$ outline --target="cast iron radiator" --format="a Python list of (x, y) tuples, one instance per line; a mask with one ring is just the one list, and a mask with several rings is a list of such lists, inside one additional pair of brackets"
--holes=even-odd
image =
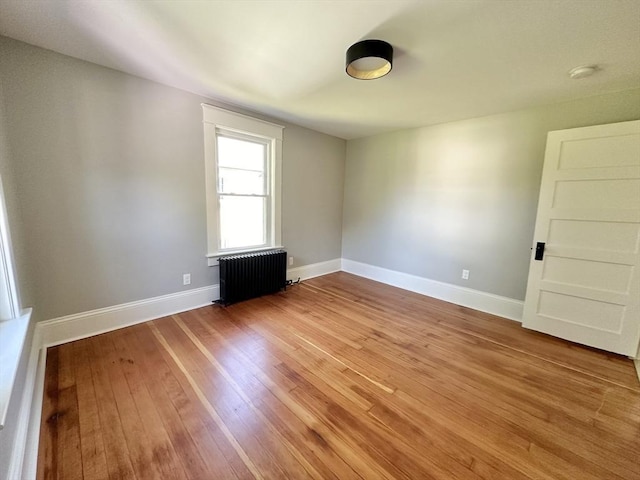
[(286, 286), (286, 271), (287, 253), (283, 250), (273, 250), (269, 251), (225, 256), (219, 258), (220, 286), (220, 303), (226, 305), (268, 294), (277, 292)]

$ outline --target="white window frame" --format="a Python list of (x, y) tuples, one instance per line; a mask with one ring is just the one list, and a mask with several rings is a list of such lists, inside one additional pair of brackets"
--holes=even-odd
[(19, 293), (15, 275), (11, 239), (3, 186), (0, 178), (0, 337), (1, 341), (0, 348), (0, 431), (4, 428), (7, 421), (8, 409), (15, 382), (20, 359), (24, 348), (31, 315), (31, 308), (21, 311)]
[(271, 142), (264, 138), (228, 130), (217, 127), (216, 130), (216, 140), (220, 137), (249, 142), (264, 146), (265, 150), (265, 155), (263, 159), (263, 166), (265, 175), (263, 180), (264, 186), (264, 194), (247, 194), (225, 193), (220, 190), (220, 180), (217, 176), (220, 170), (216, 167), (216, 205), (219, 213), (220, 209), (220, 201), (223, 196), (257, 197), (266, 199), (266, 209), (263, 236), (266, 241), (262, 244), (237, 248), (222, 248), (221, 227), (220, 217), (218, 215), (218, 226), (217, 251), (227, 253), (265, 248), (270, 248), (271, 231), (272, 203), (271, 167), (272, 162), (271, 147)]
[[(206, 201), (207, 223), (207, 260), (210, 267), (218, 264), (217, 258), (226, 254), (248, 252), (281, 247), (281, 194), (283, 126), (202, 103), (203, 113)], [(220, 226), (218, 180), (217, 139), (218, 134), (265, 143), (268, 149), (267, 174), (269, 182), (267, 186), (268, 198), (267, 215), (265, 219), (266, 231), (266, 244), (254, 248), (220, 249)]]

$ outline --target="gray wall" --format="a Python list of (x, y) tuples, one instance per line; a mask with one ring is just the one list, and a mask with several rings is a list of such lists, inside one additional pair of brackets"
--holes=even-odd
[(341, 257), (342, 219), (346, 141), (334, 137), (330, 137), (301, 127), (290, 125), (284, 130), (283, 159), (283, 244), (289, 247), (288, 254), (294, 256), (294, 267), (335, 259)]
[[(32, 304), (37, 319), (47, 319), (218, 283), (217, 268), (207, 267), (202, 113), (200, 103), (215, 103), (198, 96), (9, 39), (0, 37), (0, 77), (4, 84), (4, 108), (8, 119), (7, 136), (11, 150), (24, 232), (24, 244), (31, 270)], [(299, 265), (338, 258), (341, 253), (342, 192), (346, 141), (286, 124), (283, 157), (283, 242)], [(191, 272), (192, 284), (183, 288), (181, 274)]]
[[(524, 299), (547, 131), (629, 120), (640, 118), (640, 89), (551, 106), (409, 130), (349, 141), (347, 147), (343, 225), (343, 258), (520, 300)], [(461, 280), (461, 269), (470, 269), (469, 281)]]

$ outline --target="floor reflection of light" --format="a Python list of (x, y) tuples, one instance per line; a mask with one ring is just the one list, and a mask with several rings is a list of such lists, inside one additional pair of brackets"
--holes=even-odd
[(206, 372), (214, 386), (207, 392), (207, 396), (222, 410), (251, 426), (255, 419), (255, 412), (256, 404), (269, 390), (259, 379), (260, 375), (259, 371), (268, 365), (266, 358), (266, 342), (260, 337), (255, 337), (240, 332), (230, 335), (225, 334), (223, 344), (214, 349), (208, 349), (196, 339), (194, 342), (208, 359), (211, 366)]

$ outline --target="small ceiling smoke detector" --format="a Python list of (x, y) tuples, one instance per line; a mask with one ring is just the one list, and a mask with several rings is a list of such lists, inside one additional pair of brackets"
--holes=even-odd
[(568, 74), (571, 79), (579, 79), (589, 77), (595, 73), (599, 70), (597, 65), (584, 65), (582, 66), (578, 66), (570, 70)]

